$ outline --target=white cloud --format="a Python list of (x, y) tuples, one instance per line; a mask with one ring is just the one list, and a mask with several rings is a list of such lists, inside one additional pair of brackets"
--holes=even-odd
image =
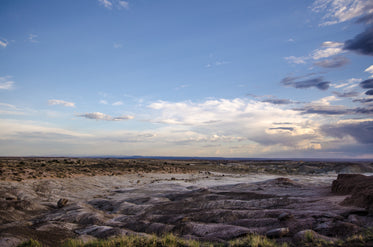
[(111, 105), (115, 106), (119, 106), (123, 105), (123, 102), (122, 101), (119, 101), (115, 102)]
[(311, 7), (314, 12), (322, 12), (324, 13), (322, 25), (330, 25), (344, 22), (363, 15), (366, 14), (367, 8), (371, 2), (371, 0), (316, 0)]
[(285, 61), (286, 59), (289, 63), (300, 64), (305, 64), (307, 59), (309, 58), (305, 57), (302, 57), (288, 56), (290, 57), (285, 57)]
[(316, 49), (311, 55), (314, 60), (317, 60), (323, 58), (327, 58), (335, 55), (340, 54), (345, 52), (342, 47), (328, 47), (324, 49)]
[(333, 48), (337, 47), (341, 47), (345, 44), (344, 43), (331, 41), (326, 41), (324, 42), (323, 42), (321, 46), (324, 47), (328, 47), (328, 48), (332, 47)]
[(62, 105), (66, 107), (75, 107), (75, 103), (71, 102), (68, 102), (63, 100), (51, 99), (53, 100), (48, 100), (48, 104), (51, 105)]
[(126, 115), (115, 117), (110, 116), (100, 112), (94, 112), (92, 113), (87, 113), (78, 115), (79, 117), (83, 117), (89, 119), (99, 120), (112, 121), (116, 121), (129, 120), (134, 118), (133, 116), (127, 115)]
[(116, 41), (113, 45), (113, 48), (118, 49), (118, 48), (122, 48), (122, 44), (120, 43), (116, 43)]
[(128, 1), (118, 0), (98, 0), (101, 6), (102, 5), (108, 9), (113, 9), (114, 7), (118, 9), (129, 9), (129, 3)]
[(109, 103), (105, 100), (100, 100), (99, 102), (100, 104), (104, 104), (107, 105)]
[(371, 73), (372, 74), (371, 77), (373, 77), (373, 69), (373, 65), (369, 66), (366, 70), (365, 68), (364, 72)]
[(209, 68), (215, 66), (219, 66), (226, 65), (232, 63), (229, 61), (214, 61), (216, 62), (209, 63), (206, 65), (204, 66), (207, 68)]
[(310, 55), (306, 56), (302, 56), (298, 57), (294, 56), (285, 57), (284, 59), (288, 61), (289, 63), (300, 64), (304, 64), (308, 61), (306, 60), (312, 59), (317, 60), (330, 57), (346, 52), (343, 48), (344, 43), (331, 41), (326, 41), (321, 44), (321, 48), (317, 49), (314, 50)]
[(111, 9), (113, 4), (108, 0), (98, 0), (100, 4), (104, 6), (106, 8)]
[(4, 48), (6, 48), (8, 44), (8, 41), (6, 39), (0, 38), (0, 46)]
[(350, 89), (359, 85), (357, 84), (363, 80), (360, 78), (352, 78), (350, 79), (349, 79), (345, 82), (337, 84), (330, 84), (332, 87), (337, 88), (341, 88), (346, 87), (346, 89)]
[(11, 77), (10, 76), (6, 76), (4, 77), (0, 77), (0, 90), (10, 90), (14, 88), (14, 86), (15, 82), (10, 80)]
[(29, 42), (35, 43), (39, 43), (38, 38), (37, 40), (38, 36), (39, 35), (33, 34), (29, 34), (28, 38)]
[(118, 6), (121, 8), (128, 9), (129, 7), (129, 2), (127, 1), (123, 1), (119, 0), (118, 2)]

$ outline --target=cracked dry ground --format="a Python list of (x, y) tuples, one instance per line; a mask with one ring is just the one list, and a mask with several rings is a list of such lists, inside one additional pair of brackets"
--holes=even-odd
[[(213, 174), (206, 175), (181, 174), (172, 177), (168, 174), (148, 174), (138, 179), (136, 175), (124, 176), (103, 176), (63, 179), (27, 180), (20, 182), (1, 182), (1, 193), (3, 197), (0, 203), (1, 216), (0, 237), (0, 245), (9, 246), (16, 245), (26, 239), (34, 238), (46, 245), (53, 246), (67, 238), (79, 238), (85, 240), (132, 234), (160, 234), (171, 232), (182, 237), (217, 242), (224, 242), (250, 233), (267, 234), (273, 229), (288, 228), (279, 241), (291, 242), (294, 235), (302, 230), (311, 229), (322, 235), (332, 237), (343, 237), (356, 232), (362, 227), (373, 226), (373, 218), (367, 215), (364, 209), (339, 205), (347, 197), (333, 194), (330, 189), (331, 178), (316, 177), (314, 181), (308, 176), (294, 176), (290, 179), (266, 175), (247, 175)], [(56, 206), (59, 198), (67, 198), (69, 202), (61, 208)]]

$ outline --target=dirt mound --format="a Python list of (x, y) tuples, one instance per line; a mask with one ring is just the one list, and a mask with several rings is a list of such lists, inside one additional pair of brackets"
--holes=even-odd
[(366, 208), (370, 214), (373, 214), (373, 176), (366, 176), (359, 174), (338, 174), (337, 180), (333, 181), (332, 186), (332, 192), (340, 194), (351, 194), (351, 196), (345, 199), (342, 203), (345, 205), (353, 205), (359, 207)]

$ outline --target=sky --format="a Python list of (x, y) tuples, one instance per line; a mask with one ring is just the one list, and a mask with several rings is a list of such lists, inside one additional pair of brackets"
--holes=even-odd
[(61, 1), (39, 0), (0, 0), (0, 156), (80, 156), (121, 155), (266, 158), (342, 158), (373, 159), (373, 3), (369, 0), (233, 0), (187, 0), (67, 0)]

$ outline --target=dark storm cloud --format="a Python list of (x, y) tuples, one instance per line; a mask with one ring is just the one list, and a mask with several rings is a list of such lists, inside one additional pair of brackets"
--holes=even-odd
[(289, 104), (294, 103), (291, 100), (287, 99), (265, 99), (267, 100), (262, 100), (262, 102), (271, 103), (271, 104), (280, 105)]
[(355, 91), (351, 91), (349, 92), (342, 92), (344, 93), (337, 92), (333, 92), (333, 94), (337, 96), (342, 98), (346, 98), (355, 97), (359, 95), (359, 93)]
[(344, 49), (347, 50), (353, 51), (364, 55), (368, 55), (373, 56), (373, 25), (369, 27), (365, 30), (365, 31), (359, 34), (352, 39), (345, 42)]
[(373, 89), (369, 90), (364, 93), (367, 95), (373, 95)]
[(366, 15), (360, 18), (356, 21), (356, 23), (360, 23), (369, 24), (373, 23), (373, 12), (371, 13)]
[(372, 114), (373, 112), (373, 108), (356, 108), (352, 110), (354, 111), (352, 112), (359, 114)]
[(302, 115), (303, 114), (309, 114), (330, 115), (345, 115), (366, 114), (372, 114), (373, 112), (373, 108), (362, 108), (364, 107), (356, 108), (346, 108), (345, 106), (339, 105), (334, 106), (332, 105), (312, 105), (312, 104), (306, 106), (302, 108), (296, 108), (293, 110), (300, 111)]
[(336, 68), (341, 67), (349, 63), (349, 59), (343, 56), (338, 56), (330, 59), (326, 59), (321, 61), (315, 62), (314, 65), (325, 68)]
[(373, 121), (364, 121), (366, 122), (352, 123), (341, 124), (331, 125), (325, 125), (321, 127), (321, 131), (325, 134), (329, 136), (340, 138), (342, 138), (346, 136), (350, 136), (360, 143), (369, 144), (373, 143)]
[(292, 131), (295, 129), (291, 127), (277, 127), (275, 128), (268, 128), (271, 130), (283, 130)]
[(326, 105), (328, 106), (322, 105), (309, 105), (302, 108), (297, 108), (293, 110), (300, 111), (301, 111), (302, 114), (311, 114), (330, 115), (341, 115), (346, 114), (350, 112), (351, 111), (343, 106), (334, 106)]
[(373, 102), (373, 98), (364, 98), (362, 99), (357, 99), (353, 100), (353, 102), (368, 103)]
[(361, 87), (365, 89), (369, 89), (373, 88), (373, 79), (368, 79), (363, 81), (359, 84), (360, 86)]
[(302, 89), (307, 88), (315, 87), (321, 90), (326, 90), (329, 88), (330, 82), (323, 79), (323, 77), (320, 77), (303, 80), (299, 80), (298, 81), (299, 77), (286, 77), (280, 82), (284, 85)]

